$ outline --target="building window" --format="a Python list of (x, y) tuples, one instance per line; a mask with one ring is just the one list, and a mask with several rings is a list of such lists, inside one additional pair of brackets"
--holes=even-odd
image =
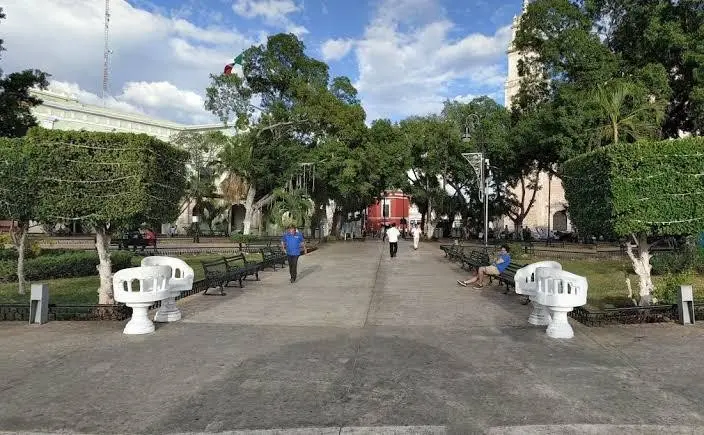
[(383, 207), (383, 216), (384, 218), (388, 218), (390, 213), (390, 205), (389, 203), (385, 201)]

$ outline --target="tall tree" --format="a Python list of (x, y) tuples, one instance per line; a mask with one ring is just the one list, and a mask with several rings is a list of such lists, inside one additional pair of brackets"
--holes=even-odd
[(98, 268), (100, 277), (99, 304), (113, 303), (113, 298), (109, 250), (111, 233), (124, 226), (138, 222), (150, 221), (169, 222), (177, 217), (186, 186), (186, 169), (187, 153), (157, 139), (143, 134), (48, 130), (33, 128), (26, 136), (32, 175), (30, 179), (37, 180), (37, 217), (39, 221), (79, 220), (93, 227), (96, 235), (96, 247), (100, 261)]
[(704, 231), (704, 204), (701, 200), (704, 184), (701, 176), (704, 160), (701, 150), (704, 146), (704, 138), (689, 138), (656, 142), (641, 141), (631, 144), (610, 145), (576, 157), (565, 163), (563, 178), (567, 198), (572, 206), (570, 214), (577, 228), (585, 234), (608, 237), (614, 234), (626, 238), (627, 254), (632, 261), (634, 270), (639, 277), (640, 303), (644, 305), (650, 303), (654, 287), (651, 278), (650, 251), (652, 238), (665, 235), (696, 235)]
[[(31, 113), (31, 107), (41, 104), (41, 100), (30, 95), (29, 90), (34, 87), (47, 88), (49, 74), (36, 70), (28, 70), (17, 72), (4, 76), (0, 67), (0, 137), (23, 137), (28, 129), (36, 125), (36, 120)], [(0, 40), (0, 55), (5, 51), (2, 38)], [(6, 17), (1, 7), (0, 9), (0, 21)]]
[(180, 207), (181, 213), (188, 207), (192, 206), (193, 216), (201, 216), (207, 213), (211, 223), (215, 216), (211, 216), (214, 211), (214, 199), (219, 197), (216, 184), (219, 173), (218, 157), (228, 142), (228, 138), (221, 132), (193, 132), (186, 131), (178, 133), (170, 142), (187, 152), (189, 156), (187, 164), (188, 176), (184, 204)]
[(31, 220), (37, 216), (37, 207), (38, 183), (30, 168), (31, 160), (23, 139), (10, 139), (0, 138), (0, 217), (14, 221), (11, 237), (13, 244), (18, 253), (17, 271), (18, 283), (18, 293), (25, 294), (25, 282), (24, 265), (28, 230)]
[[(338, 77), (330, 81), (327, 64), (305, 55), (303, 43), (290, 33), (269, 36), (265, 45), (251, 47), (244, 52), (242, 74), (211, 76), (211, 85), (207, 90), (206, 108), (216, 114), (226, 123), (234, 118), (236, 126), (249, 132), (232, 146), (230, 156), (240, 156), (239, 159), (228, 158), (223, 160), (231, 172), (235, 173), (247, 183), (245, 232), (249, 232), (254, 203), (286, 183), (300, 169), (299, 164), (311, 159), (310, 152), (329, 137), (336, 137), (347, 146), (362, 143), (364, 112), (357, 97), (357, 92), (346, 77)], [(235, 160), (239, 160), (247, 169), (238, 171)]]
[[(587, 99), (591, 89), (615, 79), (627, 80), (645, 88), (648, 95), (668, 103), (662, 130), (665, 137), (677, 137), (680, 131), (698, 133), (704, 125), (704, 98), (704, 82), (701, 72), (704, 67), (704, 47), (699, 43), (704, 37), (704, 9), (698, 0), (673, 1), (669, 0), (594, 0), (580, 1), (558, 0), (537, 0), (531, 3), (519, 26), (515, 43), (518, 50), (535, 54), (528, 61), (540, 64), (546, 72), (551, 84), (551, 93), (554, 102), (565, 87), (572, 87), (571, 95), (577, 98), (566, 99), (565, 104)], [(594, 114), (587, 112), (587, 125)]]

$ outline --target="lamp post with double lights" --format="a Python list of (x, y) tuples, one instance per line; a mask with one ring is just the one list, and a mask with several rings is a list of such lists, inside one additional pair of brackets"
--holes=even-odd
[[(489, 160), (484, 158), (484, 152), (477, 152), (473, 153), (462, 153), (462, 155), (472, 167), (477, 175), (479, 187), (479, 198), (484, 204), (484, 243), (485, 251), (488, 247), (488, 189), (486, 185), (486, 169), (489, 165)], [(465, 130), (462, 136), (463, 143), (472, 141), (472, 135), (478, 126), (480, 121), (478, 115), (472, 113), (467, 118), (465, 125)]]

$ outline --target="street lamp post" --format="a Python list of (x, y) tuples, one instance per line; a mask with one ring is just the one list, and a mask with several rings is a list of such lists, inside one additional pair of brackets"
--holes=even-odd
[(199, 243), (199, 223), (200, 219), (199, 215), (193, 215), (192, 218), (192, 222), (194, 225), (194, 243)]
[[(476, 153), (462, 153), (462, 155), (470, 164), (474, 170), (478, 178), (479, 190), (479, 198), (484, 204), (484, 246), (486, 250), (488, 246), (488, 189), (486, 183), (486, 169), (489, 165), (489, 160), (484, 158), (484, 152), (478, 152)], [(468, 142), (472, 140), (472, 134), (479, 123), (479, 117), (473, 112), (467, 119), (464, 133), (462, 137), (463, 142)]]

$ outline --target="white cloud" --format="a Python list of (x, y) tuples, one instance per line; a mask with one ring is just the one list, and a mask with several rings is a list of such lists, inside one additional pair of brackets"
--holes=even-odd
[(326, 61), (338, 60), (343, 58), (347, 55), (354, 45), (354, 41), (347, 39), (332, 39), (324, 42), (321, 47), (321, 51), (324, 59)]
[[(222, 72), (223, 66), (244, 49), (255, 43), (250, 37), (232, 28), (220, 27), (200, 27), (181, 17), (172, 18), (135, 7), (124, 0), (111, 0), (110, 47), (112, 51), (110, 73), (110, 92), (124, 110), (129, 110), (124, 104), (138, 104), (138, 108), (160, 118), (187, 123), (212, 119), (202, 106), (196, 109), (191, 95), (202, 96), (210, 81), (209, 74)], [(7, 72), (29, 68), (39, 68), (51, 74), (58, 86), (78, 86), (70, 89), (86, 100), (101, 93), (102, 81), (104, 13), (104, 2), (92, 0), (7, 0), (2, 4), (7, 17), (1, 25), (7, 51), (3, 53), (3, 69)], [(144, 84), (150, 84), (151, 100), (136, 101), (133, 89), (145, 90)], [(184, 99), (179, 107), (171, 103), (175, 90), (191, 97)], [(163, 98), (154, 99), (155, 92), (164, 92)], [(162, 105), (151, 105), (147, 102), (160, 101)]]
[[(77, 84), (52, 80), (49, 85), (48, 90), (52, 92), (66, 96), (77, 100), (85, 104), (103, 106), (103, 101), (100, 96), (84, 90)], [(105, 102), (105, 106), (109, 108), (131, 113), (144, 114), (144, 111), (133, 105), (127, 102), (119, 100), (113, 97), (108, 97)]]
[[(182, 90), (167, 82), (127, 82), (122, 89), (121, 93), (106, 99), (105, 106), (112, 109), (160, 118), (161, 113), (167, 112), (178, 115), (179, 119), (195, 124), (212, 123), (217, 122), (211, 115), (203, 110), (204, 100), (202, 96), (194, 92)], [(49, 91), (68, 96), (86, 104), (102, 106), (103, 102), (100, 96), (82, 89), (77, 84), (52, 80), (48, 88)]]
[(359, 91), (369, 119), (380, 117), (402, 117), (410, 115), (432, 113), (440, 110), (445, 99), (452, 96), (451, 90), (457, 82), (464, 82), (464, 87), (487, 89), (487, 93), (496, 93), (496, 88), (503, 85), (505, 54), (511, 35), (509, 26), (502, 27), (492, 35), (473, 33), (459, 39), (454, 39), (449, 36), (456, 25), (445, 17), (445, 13), (438, 1), (414, 0), (388, 0), (381, 3), (374, 18), (366, 28), (363, 38), (355, 43), (355, 50), (359, 71), (359, 78), (355, 84)]
[(281, 28), (300, 37), (309, 32), (305, 27), (293, 23), (287, 15), (299, 12), (303, 9), (302, 5), (298, 5), (292, 0), (236, 0), (232, 7), (233, 11), (240, 16), (251, 19), (261, 17), (265, 23), (271, 26)]

